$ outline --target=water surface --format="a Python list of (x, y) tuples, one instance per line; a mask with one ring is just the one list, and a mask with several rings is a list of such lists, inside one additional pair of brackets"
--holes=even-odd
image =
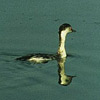
[[(100, 35), (100, 15), (99, 11), (100, 1), (98, 0), (86, 0), (82, 1), (78, 0), (72, 1), (74, 0), (61, 0), (57, 1), (57, 0), (46, 1), (46, 0), (42, 1), (36, 0), (37, 1), (32, 0), (26, 1), (28, 0), (16, 0), (18, 1), (10, 0), (0, 0), (0, 100), (45, 100), (66, 100), (64, 99), (71, 100), (100, 100), (100, 77), (99, 79), (100, 73), (100, 66), (99, 62), (100, 58), (99, 53), (100, 55), (100, 43), (99, 39)], [(73, 28), (77, 30), (77, 32), (72, 34), (68, 35), (66, 43), (66, 47), (68, 54), (73, 55), (73, 56), (67, 58), (65, 65), (65, 70), (68, 75), (77, 76), (73, 79), (71, 84), (67, 86), (62, 86), (58, 84), (58, 78), (59, 80), (57, 62), (53, 61), (45, 64), (34, 64), (19, 62), (15, 61), (15, 58), (24, 55), (37, 52), (46, 53), (55, 53), (58, 47), (58, 26), (66, 22), (71, 24)]]

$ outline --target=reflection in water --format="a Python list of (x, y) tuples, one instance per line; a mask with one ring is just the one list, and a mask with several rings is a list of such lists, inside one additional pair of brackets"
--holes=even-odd
[(65, 58), (61, 58), (57, 60), (58, 64), (58, 68), (59, 82), (57, 82), (61, 85), (65, 86), (69, 85), (72, 81), (72, 78), (76, 76), (72, 76), (66, 75), (65, 70), (65, 66), (66, 56)]

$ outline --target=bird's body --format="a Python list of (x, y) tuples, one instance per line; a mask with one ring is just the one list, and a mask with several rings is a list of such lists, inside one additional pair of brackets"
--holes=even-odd
[(36, 63), (45, 63), (51, 60), (55, 60), (57, 56), (56, 54), (47, 54), (35, 53), (37, 54), (32, 54), (20, 57), (15, 60), (28, 61)]

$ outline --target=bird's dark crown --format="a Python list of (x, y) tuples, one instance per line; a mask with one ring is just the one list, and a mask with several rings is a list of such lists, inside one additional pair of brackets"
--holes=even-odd
[(59, 28), (59, 33), (60, 35), (61, 31), (65, 30), (67, 27), (71, 27), (71, 25), (66, 23), (62, 24)]

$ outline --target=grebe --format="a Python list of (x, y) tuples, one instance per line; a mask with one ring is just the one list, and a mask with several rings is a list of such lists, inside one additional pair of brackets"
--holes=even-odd
[(55, 60), (59, 58), (63, 58), (67, 56), (65, 48), (65, 45), (66, 35), (71, 32), (75, 32), (77, 31), (73, 30), (70, 24), (65, 23), (63, 24), (59, 27), (59, 46), (58, 50), (56, 54), (42, 54), (40, 53), (36, 54), (32, 54), (20, 57), (15, 60), (27, 61), (37, 63), (45, 63), (51, 60)]

